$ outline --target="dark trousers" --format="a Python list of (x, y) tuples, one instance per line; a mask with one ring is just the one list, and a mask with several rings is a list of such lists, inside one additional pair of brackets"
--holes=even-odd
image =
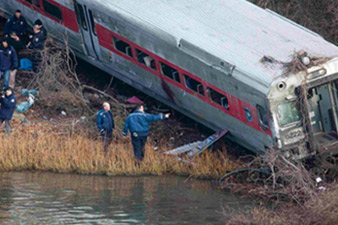
[(143, 160), (145, 152), (145, 145), (147, 140), (147, 136), (140, 136), (136, 137), (132, 136), (132, 143), (135, 157), (139, 160)]
[(39, 72), (39, 70), (40, 64), (42, 60), (42, 55), (41, 51), (37, 49), (33, 49), (31, 55), (31, 59), (33, 68), (32, 68), (35, 73)]
[(111, 144), (112, 140), (112, 132), (114, 131), (107, 131), (100, 135), (103, 146), (104, 151), (107, 151), (109, 145)]
[(0, 124), (1, 126), (4, 121), (5, 123), (5, 129), (7, 134), (10, 134), (11, 131), (10, 120), (8, 120), (0, 119)]

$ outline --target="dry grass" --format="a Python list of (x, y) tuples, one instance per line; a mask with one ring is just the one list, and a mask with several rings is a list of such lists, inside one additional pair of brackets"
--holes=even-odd
[(251, 215), (239, 215), (232, 218), (233, 219), (226, 224), (231, 225), (286, 225), (284, 224), (293, 225), (331, 225), (338, 224), (338, 202), (337, 198), (338, 194), (337, 183), (333, 183), (328, 186), (326, 190), (321, 192), (316, 198), (308, 200), (304, 205), (300, 206), (296, 206), (293, 204), (284, 204), (279, 208), (273, 211), (261, 208), (262, 209), (254, 209)]
[(171, 174), (185, 175), (193, 177), (208, 178), (218, 178), (228, 171), (238, 167), (238, 162), (231, 161), (227, 156), (222, 153), (207, 153), (194, 159), (192, 164), (188, 164), (178, 161), (176, 157), (164, 155), (163, 153), (153, 151), (151, 146), (146, 146), (146, 157), (139, 167), (136, 164), (133, 155), (132, 147), (129, 140), (121, 141), (118, 143), (112, 143), (107, 154), (103, 154), (101, 142), (98, 140), (93, 140), (81, 135), (68, 133), (60, 133), (50, 128), (39, 128), (31, 124), (29, 128), (15, 131), (9, 138), (4, 135), (0, 136), (2, 140), (2, 145), (0, 149), (0, 171), (27, 170), (37, 170), (67, 173), (95, 174), (118, 175), (141, 175), (150, 174), (154, 175)]

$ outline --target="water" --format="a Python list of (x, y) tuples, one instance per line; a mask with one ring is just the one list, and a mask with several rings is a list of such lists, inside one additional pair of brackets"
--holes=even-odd
[(0, 174), (0, 224), (152, 224), (156, 225), (165, 224), (224, 224), (226, 220), (225, 214), (231, 212), (246, 212), (255, 207), (255, 202), (249, 199), (243, 199), (238, 196), (217, 189), (208, 181), (187, 180), (181, 177), (110, 177), (60, 174), (37, 172), (8, 172)]

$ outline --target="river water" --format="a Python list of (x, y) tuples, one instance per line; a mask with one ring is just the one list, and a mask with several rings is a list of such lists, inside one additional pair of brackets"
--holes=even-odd
[(163, 224), (167, 225), (172, 224), (226, 224), (226, 215), (232, 212), (239, 213), (247, 212), (258, 204), (251, 199), (245, 199), (218, 189), (209, 181), (200, 181), (173, 176), (125, 177), (114, 177), (58, 174), (43, 172), (5, 172), (0, 174), (0, 224), (151, 224), (158, 225)]

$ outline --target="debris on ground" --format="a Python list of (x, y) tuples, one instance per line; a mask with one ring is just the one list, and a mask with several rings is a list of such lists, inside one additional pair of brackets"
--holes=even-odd
[(38, 91), (36, 90), (21, 89), (21, 93), (23, 96), (27, 96), (28, 97), (31, 93), (31, 95), (36, 96), (38, 95)]
[(144, 104), (144, 102), (140, 100), (140, 99), (135, 96), (132, 97), (125, 100), (125, 101), (130, 104)]
[(34, 101), (35, 97), (31, 94), (29, 94), (28, 101), (21, 102), (21, 103), (17, 105), (16, 110), (17, 112), (22, 113), (26, 112), (34, 103)]

